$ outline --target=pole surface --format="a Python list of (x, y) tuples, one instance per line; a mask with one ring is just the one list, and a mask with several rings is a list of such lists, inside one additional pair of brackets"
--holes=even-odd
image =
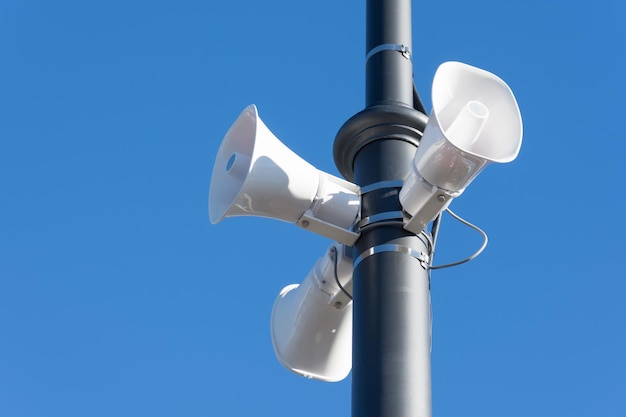
[[(413, 92), (412, 65), (408, 51), (411, 47), (411, 0), (367, 0), (366, 83), (366, 108), (359, 120), (360, 126), (351, 131), (371, 132), (368, 138), (359, 132), (351, 142), (344, 138), (348, 136), (344, 128), (343, 140), (336, 140), (336, 156), (348, 142), (352, 147), (351, 155), (354, 182), (362, 187), (361, 237), (354, 246), (355, 269), (353, 276), (353, 334), (352, 417), (432, 417), (430, 364), (431, 322), (429, 275), (426, 265), (419, 257), (429, 254), (428, 238), (404, 231), (398, 194), (404, 177), (409, 173), (421, 132), (413, 126), (403, 126), (403, 117), (397, 116), (413, 109)], [(343, 171), (349, 171), (350, 165), (344, 163)]]
[[(411, 60), (404, 54), (391, 50), (385, 50), (371, 56), (366, 63), (366, 106), (371, 106), (383, 103), (389, 103), (413, 107), (413, 70)], [(403, 45), (412, 51), (411, 0), (367, 0), (366, 19), (366, 53), (368, 54), (377, 47), (384, 45)]]

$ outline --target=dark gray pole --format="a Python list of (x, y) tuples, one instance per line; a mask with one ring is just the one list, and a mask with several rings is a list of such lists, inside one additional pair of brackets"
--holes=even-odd
[(413, 108), (413, 88), (411, 52), (411, 0), (367, 0), (366, 85), (366, 108), (346, 122), (337, 135), (334, 146), (335, 163), (342, 174), (362, 187), (361, 237), (354, 246), (353, 313), (352, 417), (428, 417), (432, 416), (430, 357), (431, 330), (429, 276), (427, 265), (430, 247), (428, 234), (417, 236), (403, 229), (401, 205), (397, 196), (408, 171), (427, 120), (425, 115)]

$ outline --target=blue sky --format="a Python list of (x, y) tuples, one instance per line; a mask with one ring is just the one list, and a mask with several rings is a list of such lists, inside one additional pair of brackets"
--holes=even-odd
[[(331, 242), (285, 223), (260, 218), (234, 218), (212, 226), (207, 217), (207, 197), (213, 161), (223, 135), (244, 107), (255, 102), (264, 121), (286, 145), (321, 170), (336, 174), (331, 147), (339, 126), (364, 106), (365, 2), (320, 0), (315, 2), (110, 1), (106, 2), (2, 0), (0, 8), (0, 417), (148, 416), (347, 416), (350, 412), (350, 377), (339, 383), (312, 382), (284, 370), (273, 355), (268, 321), (275, 297), (285, 285), (300, 282)], [(480, 257), (464, 266), (433, 272), (433, 410), (435, 416), (623, 416), (626, 409), (625, 273), (623, 268), (626, 147), (622, 125), (624, 109), (624, 6), (616, 1), (445, 2), (413, 2), (413, 59), (416, 84), (429, 109), (431, 80), (439, 63), (455, 59), (494, 72), (507, 82), (517, 97), (524, 123), (524, 143), (516, 162), (488, 168), (450, 208), (488, 231), (491, 243)], [(448, 217), (443, 220), (437, 255), (439, 262), (453, 261), (471, 254), (481, 238)]]

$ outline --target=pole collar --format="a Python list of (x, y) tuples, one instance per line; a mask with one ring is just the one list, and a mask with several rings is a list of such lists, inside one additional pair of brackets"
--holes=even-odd
[(424, 114), (410, 107), (396, 104), (381, 104), (366, 108), (349, 119), (339, 130), (335, 138), (333, 150), (335, 164), (342, 175), (349, 181), (354, 181), (354, 159), (359, 151), (367, 145), (377, 140), (388, 139), (394, 139), (408, 142), (417, 147), (429, 118)]

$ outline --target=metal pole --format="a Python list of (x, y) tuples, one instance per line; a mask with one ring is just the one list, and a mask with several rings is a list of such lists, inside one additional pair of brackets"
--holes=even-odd
[(426, 116), (413, 108), (413, 87), (411, 53), (411, 0), (367, 0), (366, 83), (366, 108), (346, 122), (337, 135), (334, 146), (335, 163), (342, 174), (362, 187), (361, 237), (354, 246), (353, 313), (352, 417), (428, 417), (432, 416), (430, 354), (431, 328), (429, 276), (427, 264), (430, 249), (428, 235), (417, 236), (403, 229), (402, 209), (397, 196), (407, 174), (427, 120)]
[(390, 103), (413, 107), (413, 72), (410, 54), (412, 49), (411, 0), (367, 0), (366, 23), (366, 106), (371, 106), (383, 103)]

